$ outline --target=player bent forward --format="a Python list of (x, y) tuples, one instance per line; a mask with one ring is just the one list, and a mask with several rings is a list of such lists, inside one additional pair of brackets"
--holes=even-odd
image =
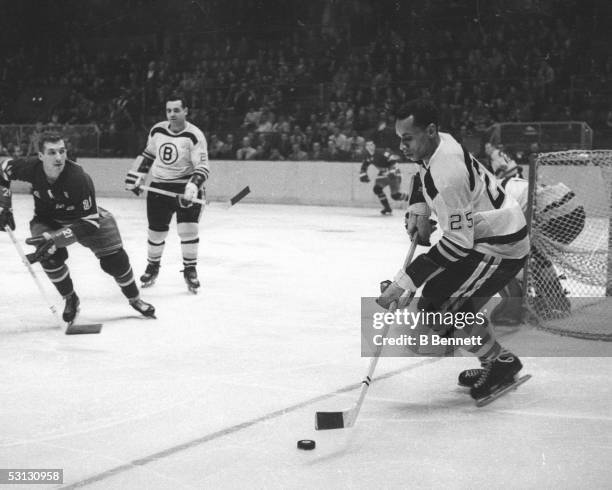
[[(501, 290), (522, 269), (529, 251), (529, 242), (525, 218), (517, 202), (504, 194), (492, 174), (449, 134), (438, 131), (438, 113), (436, 107), (428, 101), (413, 101), (399, 111), (396, 123), (396, 132), (401, 139), (401, 147), (408, 157), (419, 162), (418, 178), (414, 181), (417, 189), (411, 193), (408, 226), (410, 235), (417, 229), (428, 238), (427, 227), (429, 219), (417, 219), (433, 210), (437, 216), (443, 237), (426, 253), (419, 256), (405, 269), (400, 270), (393, 281), (381, 295), (377, 302), (387, 309), (406, 291), (414, 291), (424, 285), (418, 308), (427, 311), (478, 312), (492, 296)], [(460, 329), (455, 327), (449, 334), (458, 337), (480, 336), (482, 344), (464, 349), (479, 358), (482, 368), (464, 371), (459, 377), (460, 384), (471, 388), (471, 396), (478, 400), (493, 394), (500, 387), (512, 382), (522, 367), (520, 360), (498, 343), (491, 328), (486, 323)]]
[(154, 125), (149, 134), (147, 145), (142, 154), (137, 157), (125, 180), (126, 188), (139, 195), (147, 173), (151, 170), (152, 178), (152, 187), (183, 195), (177, 199), (151, 192), (147, 193), (148, 245), (148, 264), (144, 274), (140, 277), (143, 287), (149, 287), (154, 283), (159, 273), (160, 264), (172, 216), (176, 213), (177, 229), (181, 242), (184, 269), (183, 274), (189, 290), (195, 293), (200, 286), (196, 270), (199, 239), (198, 225), (202, 210), (201, 204), (193, 203), (193, 199), (202, 197), (202, 186), (209, 176), (207, 142), (202, 132), (194, 125), (186, 121), (188, 110), (182, 98), (171, 96), (166, 101), (166, 112), (167, 120)]
[(128, 257), (122, 245), (122, 240), (113, 215), (96, 204), (94, 185), (89, 175), (77, 164), (68, 160), (64, 141), (59, 134), (47, 133), (40, 138), (38, 158), (10, 159), (0, 164), (0, 230), (7, 225), (12, 229), (16, 229), (11, 209), (10, 180), (18, 180), (31, 183), (35, 203), (34, 216), (30, 223), (31, 237), (25, 242), (36, 247), (35, 252), (27, 255), (31, 263), (40, 262), (45, 272), (65, 301), (63, 320), (72, 324), (78, 312), (80, 301), (74, 289), (66, 261), (68, 257), (67, 247), (76, 242), (90, 249), (99, 260), (102, 270), (114, 278), (132, 307), (146, 317), (154, 317), (155, 308), (140, 298)]

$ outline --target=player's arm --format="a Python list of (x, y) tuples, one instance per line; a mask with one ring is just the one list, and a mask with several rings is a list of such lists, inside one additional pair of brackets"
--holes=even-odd
[(44, 260), (54, 253), (57, 248), (68, 247), (80, 239), (98, 231), (100, 227), (100, 218), (95, 197), (95, 188), (89, 175), (83, 173), (81, 178), (73, 182), (69, 191), (71, 196), (73, 196), (74, 212), (76, 219), (71, 223), (59, 229), (26, 239), (26, 243), (36, 247), (35, 252), (27, 256), (31, 263)]
[(360, 181), (366, 183), (370, 181), (367, 172), (370, 163), (367, 157), (363, 162), (360, 169), (360, 176), (359, 174)]
[(466, 166), (462, 165), (446, 165), (446, 174), (439, 171), (432, 176), (431, 172), (426, 173), (423, 180), (424, 190), (433, 201), (433, 208), (437, 215), (442, 232), (442, 238), (426, 253), (419, 256), (406, 267), (399, 270), (392, 282), (377, 300), (380, 305), (387, 308), (401, 296), (406, 290), (415, 291), (424, 283), (432, 277), (459, 260), (467, 256), (474, 245), (471, 191)]
[(127, 174), (125, 181), (125, 189), (139, 196), (142, 191), (140, 187), (144, 182), (149, 171), (155, 159), (155, 153), (156, 151), (155, 142), (150, 134), (146, 147), (141, 154), (136, 157), (130, 169)]
[(193, 173), (185, 187), (183, 198), (186, 200), (191, 201), (197, 197), (198, 193), (209, 176), (210, 172), (208, 161), (207, 141), (202, 134), (195, 145), (194, 144), (191, 150), (191, 160), (194, 167)]
[(427, 253), (419, 256), (405, 270), (398, 273), (399, 278), (406, 280), (415, 288), (420, 286), (433, 275), (454, 263), (466, 257), (474, 246), (474, 225), (471, 184), (465, 165), (452, 165), (447, 166), (425, 174), (423, 181), (424, 189), (432, 199), (439, 226), (442, 232), (442, 237)]
[(22, 159), (6, 159), (0, 163), (0, 231), (5, 231), (5, 227), (9, 226), (12, 230), (16, 229), (12, 210), (12, 193), (10, 189), (10, 181), (17, 180), (28, 182), (32, 182), (34, 168), (38, 161), (38, 158), (26, 158)]

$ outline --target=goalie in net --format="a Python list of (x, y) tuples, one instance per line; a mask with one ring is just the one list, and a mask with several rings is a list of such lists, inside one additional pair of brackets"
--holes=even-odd
[[(567, 185), (561, 182), (550, 185), (542, 185), (535, 182), (535, 208), (531, 229), (531, 247), (529, 289), (530, 303), (538, 318), (544, 321), (568, 317), (571, 311), (571, 304), (562, 280), (566, 277), (558, 273), (551, 258), (557, 255), (556, 251), (574, 242), (585, 227), (586, 215), (583, 203)], [(524, 315), (523, 282), (523, 271), (500, 292), (502, 300), (492, 313), (491, 318), (496, 325), (516, 325), (522, 323)], [(514, 160), (507, 157), (503, 159), (491, 159), (493, 170), (505, 191), (519, 202), (523, 211), (527, 216), (529, 203), (529, 182), (520, 176), (520, 169)]]

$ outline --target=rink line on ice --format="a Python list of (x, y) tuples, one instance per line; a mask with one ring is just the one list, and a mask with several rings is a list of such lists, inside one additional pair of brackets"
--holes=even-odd
[[(183, 451), (191, 449), (206, 443), (246, 429), (263, 422), (280, 417), (313, 404), (360, 388), (362, 383), (358, 382), (349, 385), (329, 393), (317, 396), (282, 409), (267, 413), (261, 416), (226, 428), (186, 442), (115, 467), (61, 488), (69, 489), (78, 488), (110, 478), (119, 474), (157, 461)], [(431, 358), (385, 373), (373, 379), (378, 381), (390, 378), (399, 374), (419, 368), (426, 365), (438, 362), (445, 358)]]

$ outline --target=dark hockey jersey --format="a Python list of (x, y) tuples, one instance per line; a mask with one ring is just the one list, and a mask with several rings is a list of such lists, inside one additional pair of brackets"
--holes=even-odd
[(0, 166), (0, 185), (9, 186), (12, 179), (31, 183), (35, 204), (35, 216), (43, 220), (54, 222), (63, 226), (70, 226), (77, 236), (91, 233), (99, 229), (99, 215), (95, 197), (95, 190), (91, 177), (77, 164), (67, 160), (64, 168), (57, 181), (52, 184), (48, 182), (43, 167), (43, 163), (37, 158), (27, 158), (23, 159), (10, 159), (3, 162)]
[(399, 156), (391, 152), (385, 150), (375, 149), (373, 156), (366, 152), (366, 156), (363, 162), (360, 170), (360, 174), (366, 174), (369, 166), (373, 165), (376, 167), (380, 174), (385, 174), (390, 170), (398, 170)]

